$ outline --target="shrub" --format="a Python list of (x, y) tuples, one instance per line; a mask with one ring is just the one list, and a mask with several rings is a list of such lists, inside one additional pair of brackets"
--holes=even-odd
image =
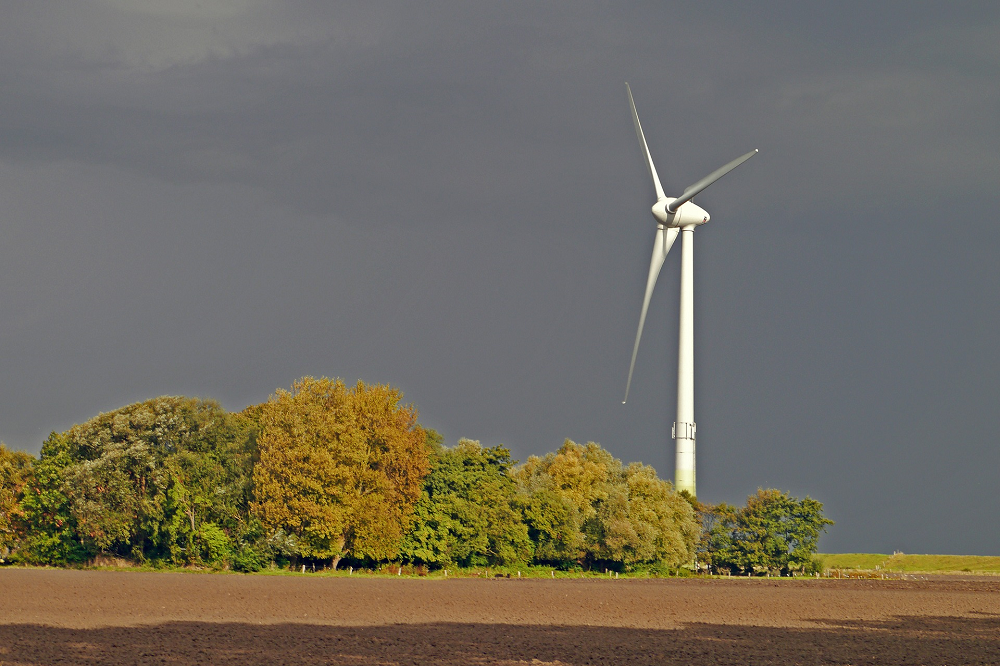
[(233, 571), (249, 573), (260, 571), (267, 566), (269, 559), (266, 554), (250, 546), (245, 546), (235, 553), (231, 560), (231, 567)]

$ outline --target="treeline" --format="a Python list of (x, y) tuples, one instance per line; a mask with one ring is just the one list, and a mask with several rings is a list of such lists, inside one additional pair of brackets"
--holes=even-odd
[[(236, 413), (225, 412), (215, 401), (167, 396), (123, 407), (47, 437), (38, 459), (0, 446), (0, 559), (35, 564), (80, 564), (103, 554), (151, 564), (207, 566), (253, 572), (269, 566), (372, 567), (391, 561), (431, 567), (539, 565), (626, 570), (641, 567), (675, 570), (696, 560), (737, 572), (803, 569), (816, 548), (815, 539), (826, 523), (819, 503), (769, 491), (752, 506), (764, 507), (765, 520), (729, 506), (707, 507), (679, 494), (650, 467), (637, 463), (625, 466), (597, 444), (566, 441), (558, 451), (517, 464), (503, 446), (486, 447), (465, 438), (449, 449), (436, 432), (420, 427), (415, 409), (393, 387), (306, 377), (262, 403)], [(765, 535), (768, 545), (748, 550), (747, 543), (779, 524), (786, 538)]]

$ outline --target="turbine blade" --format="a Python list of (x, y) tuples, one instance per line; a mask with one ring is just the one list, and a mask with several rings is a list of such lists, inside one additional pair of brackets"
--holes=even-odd
[(676, 211), (682, 204), (692, 199), (698, 194), (709, 186), (732, 170), (758, 153), (757, 149), (754, 150), (736, 159), (706, 176), (692, 185), (686, 188), (681, 196), (668, 205), (667, 210), (672, 213)]
[(677, 228), (665, 228), (660, 224), (656, 233), (643, 303), (636, 337), (634, 345), (623, 404), (626, 403), (644, 323), (651, 297), (657, 278), (665, 259), (679, 231)]
[(652, 160), (649, 151), (637, 114), (636, 109), (629, 85), (626, 81), (626, 87), (633, 116), (634, 124), (637, 136), (639, 140), (642, 150), (657, 196), (657, 200), (661, 199), (665, 196)]

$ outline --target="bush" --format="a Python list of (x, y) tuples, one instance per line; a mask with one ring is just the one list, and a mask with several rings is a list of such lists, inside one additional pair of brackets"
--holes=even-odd
[(269, 559), (266, 554), (250, 546), (244, 546), (231, 558), (231, 567), (233, 571), (248, 573), (260, 571), (267, 566)]
[(213, 563), (220, 563), (229, 559), (231, 552), (231, 542), (228, 535), (217, 525), (213, 523), (203, 523), (198, 530), (198, 543), (204, 559), (208, 562)]

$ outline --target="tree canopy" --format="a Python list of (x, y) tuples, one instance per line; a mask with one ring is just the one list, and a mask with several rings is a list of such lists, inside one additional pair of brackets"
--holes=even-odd
[(705, 510), (705, 530), (700, 550), (702, 559), (719, 569), (740, 573), (800, 571), (807, 567), (816, 551), (819, 535), (833, 522), (822, 515), (822, 503), (808, 497), (800, 500), (776, 489), (760, 489), (753, 495), (749, 496), (745, 507), (735, 507), (724, 503)]
[(658, 563), (674, 567), (691, 561), (699, 533), (698, 523), (690, 504), (675, 492), (670, 482), (659, 479), (653, 468), (637, 463), (625, 467), (608, 452), (592, 441), (582, 445), (566, 440), (560, 449), (543, 457), (531, 457), (516, 473), (523, 492), (526, 519), (530, 533), (537, 544), (536, 558), (554, 561), (578, 560), (590, 565), (598, 563), (632, 565), (643, 563)]
[(478, 441), (463, 439), (453, 448), (443, 448), (433, 454), (431, 468), (416, 506), (414, 523), (403, 544), (403, 557), (412, 562), (436, 565), (458, 564), (463, 566), (528, 562), (532, 554), (532, 544), (516, 501), (517, 487), (509, 472), (512, 464), (509, 451), (501, 446), (483, 448)]
[(0, 559), (5, 558), (12, 548), (16, 547), (17, 539), (17, 522), (23, 515), (22, 505), (23, 492), (31, 471), (32, 457), (25, 453), (12, 451), (0, 441)]
[(235, 530), (246, 520), (245, 508), (248, 495), (252, 450), (251, 423), (242, 417), (225, 412), (217, 403), (193, 398), (161, 397), (102, 414), (61, 434), (52, 433), (44, 444), (22, 507), (28, 534), (26, 541), (28, 558), (33, 560), (80, 559), (102, 552), (140, 559), (165, 555), (178, 562), (200, 560), (206, 533), (218, 540), (218, 532), (224, 528)]
[(333, 560), (334, 567), (345, 554), (357, 559), (386, 560), (396, 557), (429, 464), (425, 433), (416, 423), (416, 411), (411, 405), (401, 405), (402, 394), (391, 386), (358, 384), (350, 390), (340, 380), (304, 378), (294, 383), (290, 391), (279, 390), (255, 415), (260, 429), (259, 442), (260, 458), (253, 475), (256, 494), (252, 509), (266, 531), (285, 534), (285, 548), (291, 555)]

